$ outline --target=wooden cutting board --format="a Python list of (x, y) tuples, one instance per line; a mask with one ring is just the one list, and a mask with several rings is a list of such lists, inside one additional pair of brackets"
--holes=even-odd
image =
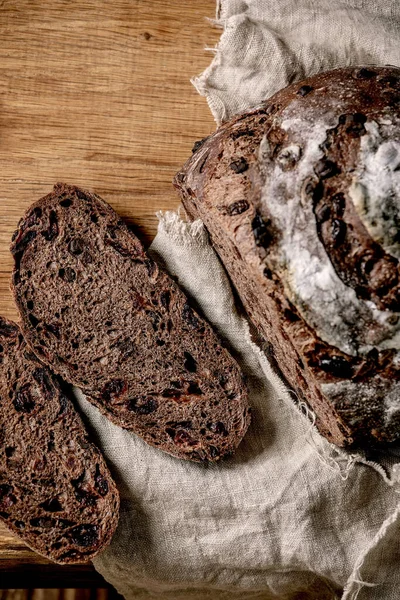
[[(20, 217), (32, 202), (50, 191), (55, 182), (64, 181), (92, 189), (111, 203), (118, 212), (136, 227), (141, 239), (148, 243), (155, 234), (157, 223), (155, 211), (176, 208), (180, 203), (171, 183), (174, 173), (190, 154), (193, 142), (212, 132), (215, 125), (205, 99), (199, 96), (189, 81), (210, 63), (212, 56), (203, 49), (214, 46), (220, 34), (204, 17), (214, 17), (215, 0), (199, 0), (187, 3), (176, 0), (0, 0), (0, 314), (11, 319), (17, 318), (9, 287), (12, 263), (8, 249), (12, 233)], [(57, 567), (38, 557), (0, 526), (0, 587), (78, 587), (102, 582), (91, 567)]]

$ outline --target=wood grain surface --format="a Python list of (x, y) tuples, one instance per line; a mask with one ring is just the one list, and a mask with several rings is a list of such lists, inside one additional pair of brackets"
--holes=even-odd
[[(204, 17), (214, 17), (215, 1), (142, 0), (0, 0), (0, 314), (11, 319), (18, 318), (9, 289), (12, 261), (8, 250), (11, 236), (21, 216), (32, 202), (50, 191), (56, 181), (82, 185), (97, 192), (137, 229), (139, 236), (148, 244), (156, 230), (155, 211), (178, 207), (179, 200), (171, 184), (173, 175), (190, 153), (194, 141), (214, 131), (214, 122), (205, 100), (197, 94), (189, 79), (203, 70), (210, 62), (212, 56), (203, 49), (214, 46), (220, 34)], [(69, 580), (68, 588), (102, 583), (91, 567), (61, 568), (50, 564), (30, 551), (4, 528), (0, 526), (0, 587), (39, 587)]]

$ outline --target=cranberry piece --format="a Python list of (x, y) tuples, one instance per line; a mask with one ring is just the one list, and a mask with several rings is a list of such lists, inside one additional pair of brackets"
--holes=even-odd
[(213, 433), (227, 435), (227, 431), (224, 424), (221, 422), (217, 422), (215, 423), (209, 423), (207, 424), (207, 428)]
[(109, 401), (114, 399), (118, 399), (126, 391), (127, 387), (126, 381), (119, 379), (114, 379), (105, 384), (102, 394), (104, 398)]
[(311, 86), (307, 85), (302, 85), (297, 92), (297, 95), (299, 95), (303, 97), (309, 94), (313, 89)]
[(16, 239), (15, 244), (12, 250), (13, 255), (16, 256), (22, 254), (25, 250), (31, 241), (35, 239), (37, 235), (37, 231), (31, 230), (22, 235), (22, 230)]
[(346, 231), (347, 227), (345, 222), (338, 219), (334, 219), (332, 222), (331, 227), (331, 232), (332, 238), (336, 245), (342, 243), (346, 235)]
[(17, 412), (22, 412), (29, 413), (35, 408), (35, 403), (31, 395), (30, 388), (29, 384), (27, 384), (21, 388), (17, 391), (15, 395), (15, 399), (13, 400), (13, 404)]
[(56, 521), (53, 519), (46, 517), (38, 517), (30, 520), (30, 525), (35, 528), (46, 529), (50, 529), (56, 525)]
[(93, 546), (98, 542), (99, 536), (99, 530), (98, 526), (90, 524), (84, 524), (73, 528), (70, 533), (72, 543), (73, 543), (81, 547), (89, 547)]
[(0, 317), (0, 336), (8, 338), (17, 336), (17, 329), (14, 325), (10, 324), (5, 321)]
[(102, 497), (106, 496), (109, 490), (109, 486), (107, 480), (101, 473), (98, 465), (96, 465), (95, 482), (95, 487), (96, 489)]
[(183, 307), (182, 314), (182, 319), (193, 329), (197, 329), (200, 327), (200, 323), (189, 304), (185, 303)]
[(270, 224), (270, 220), (264, 221), (261, 215), (257, 214), (253, 219), (251, 224), (256, 245), (258, 246), (267, 247), (272, 239), (270, 234), (268, 230), (268, 225)]
[(339, 172), (337, 165), (333, 161), (323, 158), (318, 162), (314, 168), (315, 173), (320, 177), (324, 179), (331, 177), (335, 175)]
[[(157, 410), (158, 406), (157, 400), (151, 397), (144, 398), (146, 399), (139, 398), (135, 398), (130, 400), (128, 407), (129, 410), (139, 415), (147, 415), (152, 413)], [(174, 395), (176, 395), (177, 391), (174, 391)]]
[(195, 153), (204, 143), (208, 138), (210, 136), (207, 136), (202, 139), (195, 142), (192, 149), (192, 153)]
[(248, 164), (246, 160), (242, 157), (240, 157), (240, 158), (231, 162), (229, 166), (232, 171), (236, 174), (239, 174), (244, 172), (249, 169), (248, 168)]
[(83, 253), (85, 246), (83, 240), (79, 238), (76, 238), (72, 240), (71, 241), (68, 248), (69, 248), (69, 252), (74, 255), (79, 255)]
[(169, 291), (163, 291), (160, 295), (160, 303), (163, 308), (168, 309), (169, 307), (171, 295)]
[(59, 232), (57, 215), (56, 215), (55, 211), (51, 211), (49, 217), (49, 226), (47, 230), (42, 232), (43, 237), (48, 241), (51, 241), (57, 237)]
[(321, 357), (318, 362), (318, 366), (324, 371), (330, 374), (335, 377), (342, 378), (351, 378), (353, 374), (353, 367), (349, 361), (342, 357), (337, 355), (333, 355), (331, 356), (327, 355)]
[(7, 484), (1, 484), (0, 487), (0, 503), (1, 507), (10, 507), (14, 504), (15, 504), (17, 500), (14, 494), (13, 493), (13, 487)]

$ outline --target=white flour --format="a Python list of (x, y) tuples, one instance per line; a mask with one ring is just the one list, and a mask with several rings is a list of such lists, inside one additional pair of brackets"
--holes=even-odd
[(365, 124), (368, 134), (361, 137), (361, 146), (359, 154), (359, 169), (357, 174), (354, 178), (349, 192), (355, 207), (362, 221), (373, 239), (383, 246), (388, 253), (399, 259), (400, 255), (400, 240), (399, 236), (400, 218), (400, 142), (395, 137), (395, 131), (398, 127), (398, 123), (393, 123), (387, 118), (378, 123), (373, 121)]
[[(270, 164), (268, 157), (268, 145), (264, 139), (260, 151), (260, 157), (268, 174), (263, 192), (273, 222), (282, 233), (278, 243), (277, 265), (273, 266), (278, 270), (288, 296), (299, 309), (304, 319), (324, 341), (350, 355), (362, 354), (375, 347), (400, 349), (400, 322), (393, 324), (393, 312), (379, 310), (372, 302), (357, 298), (355, 291), (344, 283), (339, 278), (317, 234), (316, 223), (311, 200), (300, 202), (303, 184), (310, 177), (315, 177), (313, 167), (324, 156), (320, 146), (327, 136), (327, 131), (338, 122), (333, 113), (308, 119), (308, 116), (284, 119), (280, 127), (291, 132), (295, 140), (301, 140), (302, 152), (297, 151), (298, 163), (293, 171), (283, 170), (281, 164)], [(400, 154), (400, 148), (392, 146), (383, 148), (376, 144), (376, 129), (373, 125), (366, 128), (368, 132), (363, 138), (362, 161), (367, 165), (366, 170), (367, 175), (364, 179), (371, 194), (377, 197), (375, 213), (379, 213), (380, 197), (377, 192), (379, 167), (374, 167), (373, 154), (366, 148), (376, 148), (380, 158), (380, 165), (389, 162), (392, 167)], [(288, 146), (288, 154), (292, 155), (293, 143)], [(400, 172), (389, 170), (397, 179)], [(390, 182), (395, 178), (389, 175)]]

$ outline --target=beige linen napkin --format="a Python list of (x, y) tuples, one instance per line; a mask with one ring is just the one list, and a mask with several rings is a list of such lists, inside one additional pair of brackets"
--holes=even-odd
[[(122, 504), (120, 525), (110, 547), (95, 560), (95, 567), (129, 600), (160, 598), (199, 600), (257, 599), (268, 600), (325, 600), (342, 597), (346, 600), (398, 600), (400, 587), (400, 550), (399, 487), (396, 457), (345, 455), (320, 437), (312, 425), (312, 417), (272, 371), (264, 355), (250, 339), (248, 325), (236, 311), (229, 282), (200, 222), (186, 224), (174, 213), (160, 215), (159, 232), (151, 248), (229, 344), (247, 376), (254, 420), (235, 457), (215, 465), (201, 465), (182, 462), (146, 445), (141, 439), (113, 425), (77, 392), (80, 405), (107, 458), (121, 491)], [(205, 95), (218, 122), (255, 104), (295, 78), (340, 65), (367, 63), (400, 63), (400, 6), (394, 1), (355, 0), (341, 3), (336, 0), (225, 0), (218, 3), (218, 22), (224, 28), (219, 48), (211, 66), (195, 83)], [(376, 464), (378, 460), (387, 466), (385, 470)]]
[(290, 83), (321, 71), (339, 67), (364, 64), (391, 65), (400, 66), (400, 1), (392, 0), (217, 0), (217, 25), (224, 28), (214, 60), (201, 76), (192, 81), (200, 93), (206, 97), (217, 124), (256, 105)]

